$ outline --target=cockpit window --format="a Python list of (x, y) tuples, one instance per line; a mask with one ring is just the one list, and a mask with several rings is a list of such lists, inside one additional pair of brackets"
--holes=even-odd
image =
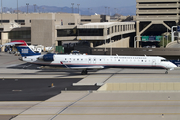
[(161, 62), (168, 62), (168, 60), (164, 59), (162, 59)]

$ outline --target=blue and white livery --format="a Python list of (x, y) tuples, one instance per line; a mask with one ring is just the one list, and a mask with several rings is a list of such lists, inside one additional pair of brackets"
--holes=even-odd
[(63, 67), (65, 67), (69, 69), (80, 69), (82, 70), (81, 74), (87, 74), (88, 72), (88, 70), (95, 69), (114, 68), (134, 68), (153, 69), (164, 69), (167, 71), (165, 72), (167, 75), (168, 71), (168, 70), (172, 70), (177, 66), (171, 62), (162, 57), (146, 56), (117, 56), (99, 55), (95, 55), (75, 54), (67, 54), (69, 55), (61, 54), (49, 54), (41, 55), (40, 53), (36, 53), (31, 50), (24, 41), (14, 41), (11, 43), (19, 42), (23, 42), (20, 44), (16, 44), (17, 48), (20, 53), (22, 57), (22, 60), (28, 62), (28, 63), (37, 64), (43, 66)]

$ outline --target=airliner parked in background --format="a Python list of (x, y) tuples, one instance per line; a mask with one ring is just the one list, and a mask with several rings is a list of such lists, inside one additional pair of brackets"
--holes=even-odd
[(28, 46), (25, 41), (21, 40), (17, 40), (6, 44), (4, 45), (15, 45), (23, 58), (20, 59), (29, 63), (36, 64), (43, 66), (63, 67), (65, 67), (69, 69), (80, 69), (82, 70), (81, 74), (87, 74), (88, 70), (95, 69), (114, 68), (134, 68), (153, 69), (166, 69), (166, 75), (168, 72), (168, 70), (172, 70), (177, 66), (169, 61), (162, 57), (144, 56), (120, 56), (116, 55), (116, 56), (100, 55), (96, 55), (76, 54), (56, 54), (48, 53), (50, 54), (41, 55), (40, 53), (36, 53), (31, 50)]

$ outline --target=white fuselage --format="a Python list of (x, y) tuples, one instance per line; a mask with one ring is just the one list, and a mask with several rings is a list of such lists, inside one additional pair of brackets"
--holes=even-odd
[(72, 69), (94, 69), (113, 68), (138, 68), (165, 69), (171, 69), (177, 66), (172, 63), (168, 61), (164, 58), (163, 57), (137, 56), (114, 56), (96, 55), (79, 55), (81, 54), (73, 55), (56, 55), (56, 53), (53, 57), (53, 61), (44, 61), (39, 59), (40, 56), (42, 56), (43, 55), (24, 57), (23, 56), (23, 61), (24, 61), (32, 63), (37, 64), (44, 66), (50, 66), (61, 67), (63, 66)]

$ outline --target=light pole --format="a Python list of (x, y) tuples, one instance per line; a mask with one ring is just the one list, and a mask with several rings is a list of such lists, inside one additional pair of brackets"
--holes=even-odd
[(72, 14), (73, 12), (73, 7), (74, 3), (71, 3), (72, 7)]
[(19, 22), (18, 18), (19, 20), (18, 15), (18, 10), (19, 12), (18, 7), (18, 0), (17, 1), (17, 23)]
[(10, 10), (10, 13), (12, 13), (12, 8), (8, 9)]
[(77, 4), (78, 8), (78, 14), (79, 12), (79, 8), (80, 4)]
[(111, 36), (110, 39), (111, 47), (111, 51), (110, 55), (112, 56), (112, 45)]
[(37, 7), (37, 10), (40, 14), (40, 7)]
[(27, 7), (27, 14), (28, 12), (28, 7), (29, 3), (26, 3)]
[(1, 26), (2, 24), (2, 11), (3, 13), (2, 8), (2, 0), (1, 1)]
[(110, 7), (108, 7), (108, 14), (110, 17)]
[(90, 8), (88, 8), (89, 16), (90, 14)]
[(168, 27), (167, 30), (167, 34), (166, 32), (167, 38), (167, 45), (168, 43)]
[(136, 40), (136, 38), (140, 38), (141, 39), (142, 36), (135, 36), (134, 39), (134, 48), (139, 48), (139, 46), (136, 46), (136, 42), (138, 42), (142, 40)]
[(34, 4), (34, 12), (36, 12), (36, 4)]
[(115, 12), (116, 15), (116, 9), (118, 8), (114, 8)]
[(105, 7), (105, 16), (106, 14), (106, 8), (108, 7)]
[[(174, 38), (179, 38), (178, 36), (174, 36)], [(180, 44), (178, 39), (177, 39), (177, 43)], [(174, 34), (176, 31), (173, 32), (173, 33)]]
[(175, 41), (174, 40), (174, 30), (173, 29), (178, 27), (176, 26), (172, 26), (171, 31), (171, 42)]

